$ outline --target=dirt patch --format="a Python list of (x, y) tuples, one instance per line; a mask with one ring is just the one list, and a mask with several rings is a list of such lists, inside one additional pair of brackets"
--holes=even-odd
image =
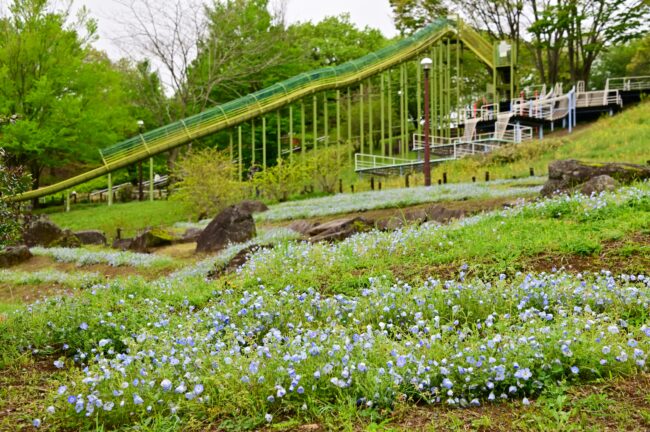
[(614, 270), (618, 273), (626, 273), (631, 274), (647, 272), (650, 267), (650, 234), (635, 233), (620, 240), (601, 243), (602, 248), (599, 253), (591, 255), (560, 254), (546, 253), (528, 258), (523, 258), (522, 263), (524, 270), (528, 271), (547, 272), (562, 268), (574, 272), (599, 272), (604, 269)]
[[(444, 406), (416, 406), (406, 403), (400, 404), (380, 427), (369, 428), (373, 430), (411, 431), (504, 431), (557, 430), (590, 430), (615, 431), (622, 430), (645, 431), (650, 430), (650, 374), (640, 374), (632, 377), (621, 378), (594, 384), (581, 385), (569, 388), (564, 394), (543, 396), (536, 400), (531, 399), (531, 406), (524, 406), (520, 401), (490, 404), (465, 409), (451, 408)], [(356, 430), (368, 430), (368, 425), (363, 425)]]
[(54, 391), (58, 385), (57, 376), (60, 372), (54, 367), (53, 363), (56, 358), (48, 357), (36, 361), (30, 360), (25, 364), (13, 366), (5, 369), (0, 369), (0, 431), (33, 430), (32, 423), (33, 418), (42, 418), (46, 397)]
[(58, 295), (73, 294), (70, 290), (57, 284), (20, 285), (2, 284), (0, 282), (0, 302), (19, 303), (23, 303), (28, 304), (44, 298)]
[(186, 260), (190, 260), (195, 259), (196, 243), (195, 242), (191, 243), (181, 243), (163, 247), (156, 249), (155, 252), (156, 255), (167, 256), (175, 259)]

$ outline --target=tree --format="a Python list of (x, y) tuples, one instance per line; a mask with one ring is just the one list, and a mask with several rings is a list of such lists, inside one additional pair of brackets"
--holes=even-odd
[(636, 51), (626, 69), (627, 73), (631, 75), (635, 75), (639, 76), (650, 75), (650, 33), (648, 33), (638, 44)]
[(236, 168), (227, 155), (214, 149), (207, 148), (199, 151), (193, 151), (178, 160), (173, 173), (176, 180), (173, 187), (172, 199), (185, 203), (198, 215), (213, 215), (230, 205), (242, 199), (244, 193), (243, 184), (237, 181), (237, 172)]
[[(167, 100), (167, 107), (162, 111), (158, 105), (159, 99), (149, 100), (155, 104), (150, 107), (166, 115), (166, 122), (176, 121), (260, 88), (260, 78), (266, 70), (285, 61), (281, 43), (284, 37), (284, 11), (281, 7), (273, 12), (268, 12), (268, 0), (227, 0), (204, 3), (199, 0), (117, 0), (131, 12), (124, 20), (127, 24), (127, 32), (117, 40), (124, 44), (124, 51), (132, 54), (136, 63), (148, 58), (151, 65), (156, 67), (165, 89), (170, 96)], [(172, 169), (179, 152), (179, 148), (169, 152), (168, 165)]]
[(390, 0), (390, 4), (395, 18), (395, 23), (397, 28), (401, 34), (406, 34), (424, 26), (427, 23), (438, 17), (447, 15), (448, 10), (445, 4), (440, 0)]
[(426, 1), (422, 0), (392, 0), (396, 24), (410, 26), (419, 26), (422, 20), (410, 19), (413, 10), (420, 11), (432, 10), (444, 4), (496, 39), (509, 39), (528, 50), (542, 82), (551, 84), (565, 80), (573, 82), (581, 80), (588, 82), (593, 65), (608, 46), (614, 46), (636, 37), (643, 28), (650, 12), (648, 2), (641, 0), (499, 0), (488, 2), (473, 0)]
[(582, 80), (588, 83), (592, 67), (595, 61), (608, 45), (615, 46), (634, 38), (638, 37), (650, 14), (650, 8), (641, 0), (568, 0), (564, 6), (567, 11), (566, 30), (568, 65), (570, 73), (570, 79), (574, 82)]
[(335, 66), (358, 58), (384, 47), (387, 41), (380, 31), (368, 27), (361, 29), (351, 22), (349, 14), (342, 14), (338, 16), (327, 17), (316, 24), (310, 22), (295, 24), (289, 27), (290, 38), (299, 49), (299, 57), (293, 60), (299, 60), (303, 71), (328, 66)]
[(99, 159), (98, 149), (110, 145), (135, 128), (135, 123), (128, 116), (119, 75), (105, 55), (91, 49), (88, 45), (95, 35), (95, 24), (82, 16), (78, 22), (70, 23), (68, 11), (53, 12), (48, 0), (15, 0), (9, 9), (10, 15), (0, 18), (0, 115), (16, 117), (16, 121), (2, 125), (0, 131), (0, 145), (6, 149), (8, 163), (13, 166), (25, 166), (31, 174), (33, 188), (39, 188), (42, 170), (46, 167), (56, 167), (72, 162), (86, 162)]
[[(22, 221), (22, 211), (20, 203), (10, 202), (3, 198), (19, 194), (27, 190), (29, 186), (29, 180), (24, 174), (21, 168), (14, 168), (7, 166), (4, 160), (6, 155), (1, 147), (0, 150), (0, 248), (9, 245), (14, 244), (20, 237)], [(0, 119), (0, 123), (5, 123), (7, 119)]]

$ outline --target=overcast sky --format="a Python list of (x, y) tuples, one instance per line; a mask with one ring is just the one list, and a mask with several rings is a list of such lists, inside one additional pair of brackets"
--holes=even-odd
[[(327, 16), (338, 15), (346, 12), (350, 14), (352, 21), (361, 27), (369, 26), (380, 29), (386, 36), (391, 37), (397, 34), (392, 19), (389, 0), (287, 0), (287, 21), (291, 23), (299, 21), (309, 21), (318, 22)], [(91, 15), (97, 19), (99, 23), (100, 40), (96, 44), (98, 48), (106, 51), (114, 58), (124, 56), (112, 41), (114, 35), (122, 33), (120, 19), (125, 13), (125, 8), (115, 0), (75, 0), (75, 4), (84, 5), (91, 11)]]

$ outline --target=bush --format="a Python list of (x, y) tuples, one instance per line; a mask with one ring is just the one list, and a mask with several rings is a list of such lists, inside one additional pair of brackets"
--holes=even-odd
[(331, 194), (335, 192), (338, 182), (341, 177), (342, 167), (341, 161), (346, 157), (348, 151), (347, 146), (332, 146), (314, 153), (309, 159), (309, 168), (312, 174), (313, 179), (321, 191)]
[(309, 166), (294, 159), (284, 160), (279, 158), (276, 166), (268, 167), (263, 171), (256, 173), (253, 179), (253, 183), (260, 191), (266, 197), (280, 201), (285, 201), (293, 194), (300, 192), (309, 180)]
[(134, 189), (132, 185), (130, 184), (126, 184), (120, 188), (117, 192), (117, 196), (119, 201), (124, 203), (133, 201), (133, 195)]
[(244, 185), (237, 180), (237, 172), (236, 168), (227, 155), (215, 149), (207, 148), (199, 151), (193, 151), (178, 161), (172, 175), (175, 181), (173, 187), (172, 194), (170, 198), (187, 204), (191, 211), (199, 215), (214, 215), (228, 206), (240, 201), (244, 196)]
[(21, 238), (21, 227), (24, 220), (23, 206), (19, 203), (7, 201), (3, 198), (25, 192), (29, 187), (29, 177), (25, 175), (22, 168), (18, 168), (10, 167), (5, 164), (5, 155), (4, 150), (0, 147), (0, 248), (8, 245), (15, 244)]

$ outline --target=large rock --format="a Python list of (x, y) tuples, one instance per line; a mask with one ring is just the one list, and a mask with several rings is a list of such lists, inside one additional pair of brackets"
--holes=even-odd
[(75, 235), (83, 245), (106, 245), (107, 241), (105, 234), (103, 232), (96, 230), (89, 230), (85, 231), (79, 231), (74, 233)]
[(172, 245), (174, 238), (173, 234), (161, 229), (147, 229), (132, 240), (128, 246), (128, 250), (141, 253), (149, 253), (154, 248)]
[(349, 237), (356, 233), (366, 231), (371, 228), (371, 223), (366, 219), (359, 217), (355, 217), (353, 218), (345, 218), (333, 220), (322, 224), (317, 225), (308, 232), (309, 240), (314, 243), (324, 241), (339, 241)]
[(192, 243), (197, 241), (203, 231), (203, 229), (199, 228), (189, 228), (181, 235), (179, 239), (176, 240), (176, 242), (183, 243)]
[(606, 175), (616, 180), (621, 183), (626, 184), (636, 181), (650, 178), (650, 167), (642, 165), (623, 163), (591, 163), (571, 159), (567, 160), (560, 160), (552, 162), (549, 166), (549, 179), (540, 193), (546, 197), (558, 192), (568, 192), (573, 190), (578, 186), (584, 183), (595, 177)]
[(269, 210), (268, 206), (263, 203), (259, 201), (251, 200), (244, 200), (236, 205), (239, 209), (245, 212), (252, 214), (264, 212)]
[(7, 268), (21, 263), (31, 258), (32, 256), (27, 246), (17, 246), (13, 247), (8, 247), (4, 249), (0, 250), (0, 268)]
[(307, 236), (310, 231), (318, 225), (318, 223), (312, 222), (305, 220), (297, 220), (290, 223), (287, 227), (288, 228), (301, 234)]
[(39, 218), (31, 223), (26, 229), (23, 234), (23, 239), (26, 245), (30, 247), (38, 246), (49, 247), (59, 240), (64, 236), (63, 230), (51, 221), (45, 218)]
[(216, 252), (222, 250), (231, 243), (240, 243), (245, 242), (255, 237), (256, 233), (255, 223), (250, 212), (246, 212), (237, 206), (230, 206), (214, 218), (197, 239), (197, 245), (196, 252)]
[(123, 251), (125, 251), (129, 250), (134, 240), (133, 238), (129, 238), (121, 239), (123, 238), (118, 238), (114, 240), (112, 244), (112, 248), (117, 249)]
[(69, 229), (64, 229), (62, 233), (61, 237), (56, 240), (49, 245), (52, 247), (77, 248), (82, 245), (78, 237)]
[(389, 231), (398, 229), (407, 224), (420, 224), (428, 222), (434, 222), (445, 223), (455, 219), (459, 219), (465, 216), (465, 211), (458, 209), (449, 209), (440, 205), (432, 205), (428, 207), (409, 210), (389, 217), (380, 219), (375, 222), (378, 229)]
[(581, 192), (586, 195), (598, 194), (602, 192), (615, 190), (618, 186), (618, 182), (610, 176), (606, 175), (600, 175), (589, 180), (582, 185)]

